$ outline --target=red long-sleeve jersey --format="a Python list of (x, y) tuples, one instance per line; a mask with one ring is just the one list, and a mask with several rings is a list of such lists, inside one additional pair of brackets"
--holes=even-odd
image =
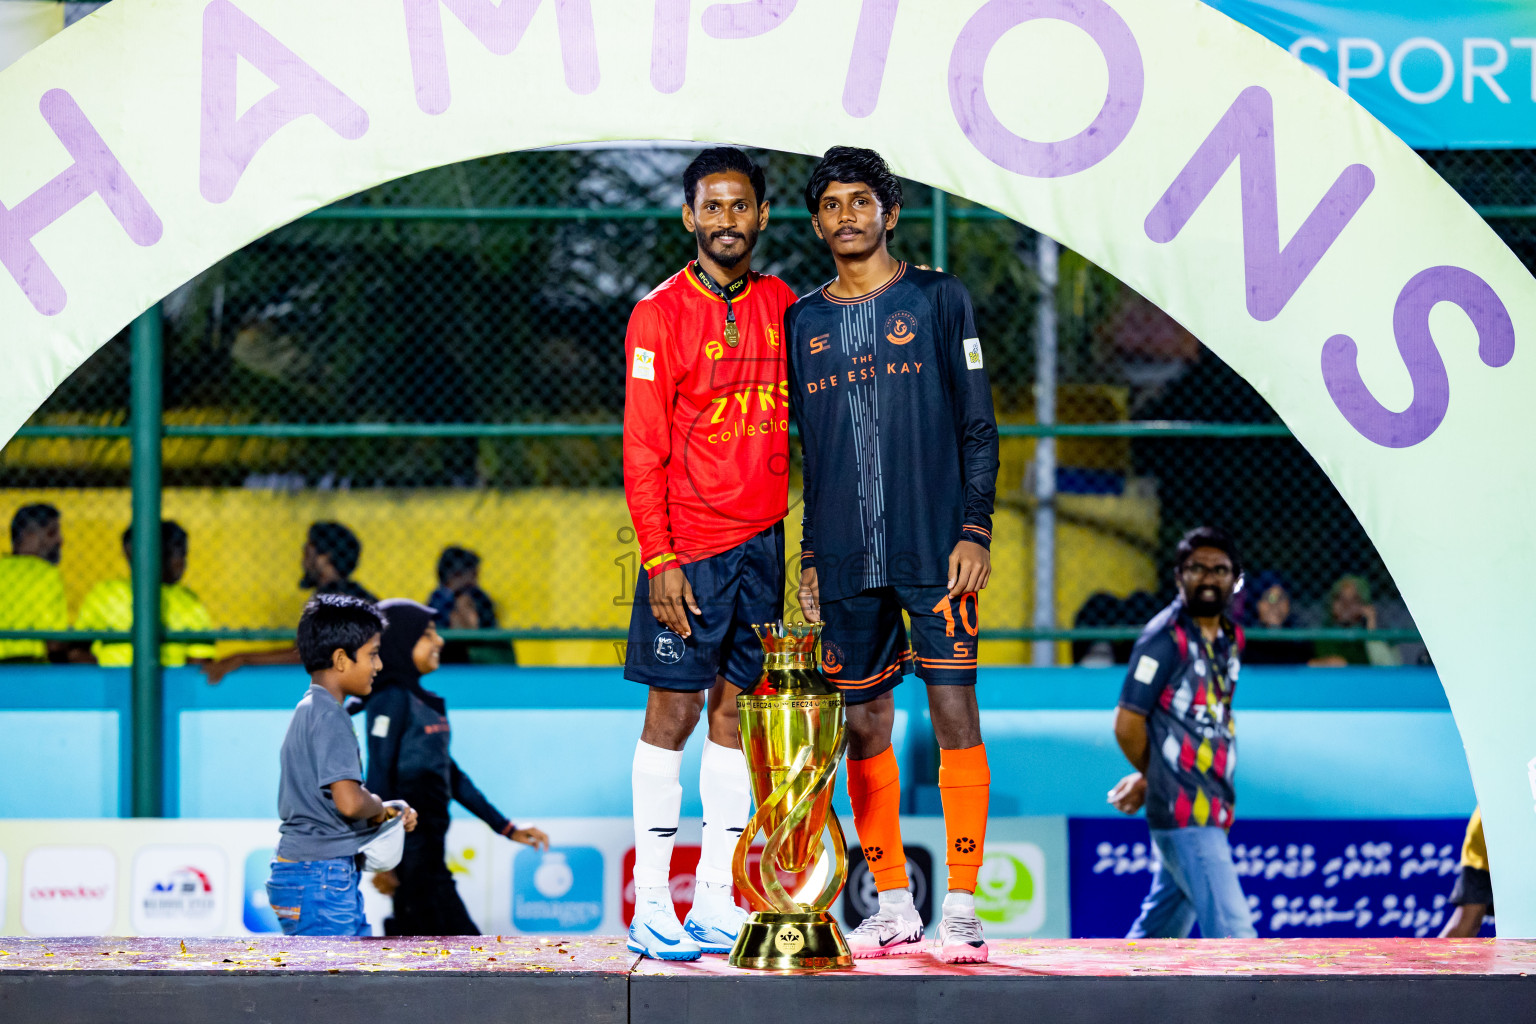
[(691, 265), (658, 286), (634, 307), (626, 337), (627, 378), (623, 445), (625, 492), (646, 572), (653, 576), (674, 564), (697, 561), (732, 548), (783, 519), (787, 511), (789, 409), (783, 323), (785, 311), (796, 297), (779, 278), (752, 273), (745, 289), (733, 301), (740, 343), (734, 348), (725, 343), (726, 305), (699, 282)]

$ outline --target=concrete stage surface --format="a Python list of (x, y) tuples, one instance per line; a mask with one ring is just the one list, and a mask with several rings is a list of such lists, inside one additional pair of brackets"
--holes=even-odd
[(701, 1024), (939, 1021), (972, 1024), (1022, 1020), (1109, 1024), (1272, 1021), (1350, 1024), (1536, 1020), (1536, 942), (1469, 939), (1130, 941), (1119, 940), (995, 941), (989, 965), (945, 966), (928, 955), (861, 961), (852, 971), (785, 975), (738, 971), (715, 955), (690, 964), (643, 960), (628, 952), (621, 937), (555, 939), (489, 936), (439, 939), (49, 939), (0, 937), (0, 1022), (139, 1024), (318, 1021), (324, 1024), (482, 1024), (499, 1021)]

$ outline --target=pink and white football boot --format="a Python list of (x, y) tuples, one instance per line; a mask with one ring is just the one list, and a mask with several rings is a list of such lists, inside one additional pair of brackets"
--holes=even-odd
[(882, 957), (920, 952), (923, 948), (924, 926), (908, 890), (898, 889), (880, 893), (878, 912), (867, 918), (846, 937), (851, 953), (855, 959)]
[(976, 914), (973, 893), (950, 892), (944, 901), (935, 954), (942, 962), (951, 964), (986, 963), (989, 959), (989, 949), (982, 932), (981, 924)]

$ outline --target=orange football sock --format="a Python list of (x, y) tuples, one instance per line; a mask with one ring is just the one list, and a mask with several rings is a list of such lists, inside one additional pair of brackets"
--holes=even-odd
[(900, 828), (900, 786), (899, 767), (893, 748), (888, 747), (882, 753), (864, 760), (848, 759), (848, 789), (853, 810), (855, 826), (866, 861), (880, 891), (907, 888), (908, 881)]
[(990, 775), (984, 744), (969, 748), (940, 751), (939, 786), (945, 826), (950, 889), (974, 893), (983, 858), (990, 785)]

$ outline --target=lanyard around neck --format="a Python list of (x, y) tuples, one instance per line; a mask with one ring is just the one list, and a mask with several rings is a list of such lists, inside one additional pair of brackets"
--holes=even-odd
[(726, 321), (724, 331), (726, 344), (734, 348), (739, 344), (739, 332), (733, 306), (733, 300), (739, 297), (747, 289), (749, 274), (744, 274), (735, 280), (723, 286), (718, 283), (695, 261), (691, 267), (698, 281), (712, 294), (724, 301), (726, 308)]
[(1224, 695), (1228, 692), (1226, 676), (1223, 668), (1219, 666), (1214, 647), (1211, 641), (1206, 639), (1202, 630), (1200, 634), (1201, 640), (1212, 675), (1213, 688), (1214, 692)]

